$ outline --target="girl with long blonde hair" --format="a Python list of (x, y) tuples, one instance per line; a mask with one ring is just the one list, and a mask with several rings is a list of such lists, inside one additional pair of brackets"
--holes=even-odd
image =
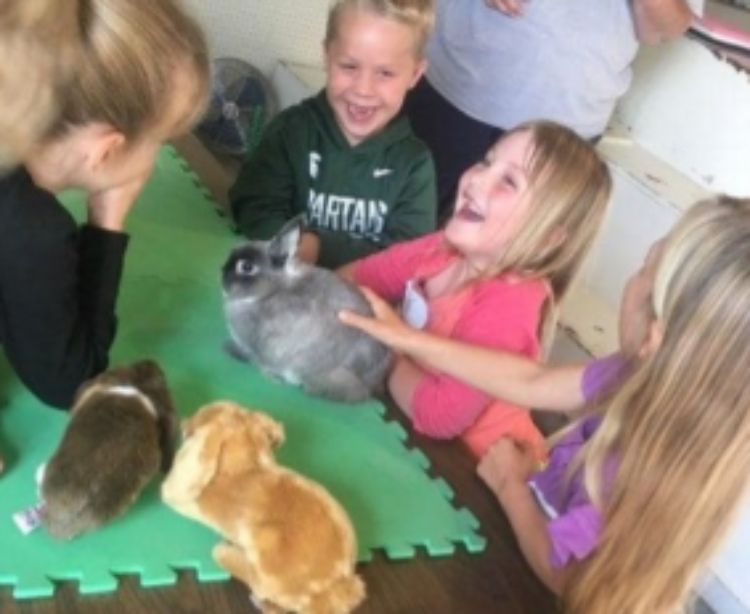
[[(197, 24), (172, 0), (78, 0), (84, 60), (78, 64), (56, 96), (57, 110), (39, 138), (24, 153), (21, 167), (0, 180), (0, 344), (22, 380), (41, 399), (51, 405), (67, 407), (78, 385), (106, 367), (116, 328), (115, 305), (126, 245), (125, 222), (129, 211), (149, 175), (162, 142), (189, 129), (203, 110), (208, 88), (208, 58), (204, 38)], [(88, 196), (88, 221), (80, 228), (52, 194), (67, 188), (82, 189)]]
[(568, 612), (648, 614), (673, 612), (683, 604), (701, 569), (722, 538), (747, 487), (750, 470), (750, 388), (747, 383), (750, 360), (750, 199), (719, 198), (695, 205), (661, 241), (652, 246), (641, 269), (627, 283), (620, 309), (620, 352), (585, 365), (548, 366), (514, 355), (452, 342), (409, 329), (384, 303), (371, 296), (377, 319), (367, 319), (349, 313), (342, 318), (433, 367), (449, 369), (452, 374), (511, 401), (564, 412), (589, 407), (588, 415), (552, 439), (549, 466), (529, 479), (534, 463), (528, 452), (506, 438), (496, 443), (481, 460), (477, 471), (498, 498), (510, 520), (528, 562), (548, 586), (561, 593)]
[[(548, 122), (531, 122), (509, 132), (491, 148), (484, 159), (466, 171), (461, 180), (454, 214), (443, 231), (392, 248), (347, 266), (341, 273), (391, 302), (403, 301), (403, 313), (413, 326), (443, 338), (535, 358), (541, 353), (541, 333), (552, 328), (558, 303), (565, 294), (595, 236), (605, 212), (611, 185), (609, 171), (590, 145), (564, 126)], [(449, 375), (450, 369), (436, 371), (413, 357), (399, 355), (388, 380), (389, 389), (398, 406), (409, 415), (416, 430), (437, 439), (460, 436), (478, 458), (501, 436), (510, 436), (531, 446), (540, 458), (544, 456), (543, 439), (526, 410), (507, 404)]]
[[(656, 269), (647, 303), (653, 316), (646, 326), (637, 322), (631, 333), (644, 335), (643, 342), (652, 348), (612, 399), (598, 407), (602, 422), (581, 453), (585, 489), (603, 515), (601, 535), (593, 555), (570, 571), (562, 594), (570, 612), (670, 613), (686, 600), (702, 567), (723, 537), (747, 488), (750, 471), (750, 388), (747, 381), (750, 362), (750, 199), (724, 198), (694, 206), (652, 253)], [(607, 464), (616, 464), (616, 476), (607, 484)]]

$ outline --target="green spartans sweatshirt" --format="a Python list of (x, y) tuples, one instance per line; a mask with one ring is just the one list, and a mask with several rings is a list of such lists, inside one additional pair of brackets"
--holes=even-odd
[(250, 239), (269, 239), (292, 217), (305, 212), (309, 230), (317, 234), (320, 240), (319, 266), (335, 268), (396, 243), (434, 231), (436, 224), (435, 174), (431, 155), (426, 147), (412, 132), (407, 118), (397, 116), (380, 132), (355, 146), (349, 145), (337, 124), (323, 92), (283, 111), (269, 125), (258, 147), (246, 160), (229, 194), (235, 220), (243, 233)]

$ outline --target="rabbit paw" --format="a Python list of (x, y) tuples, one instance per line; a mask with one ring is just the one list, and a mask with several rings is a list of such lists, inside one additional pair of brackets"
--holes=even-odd
[(371, 396), (370, 391), (358, 376), (349, 370), (342, 368), (337, 368), (314, 381), (310, 381), (306, 382), (304, 387), (306, 392), (314, 396), (318, 396), (339, 402), (350, 403), (357, 403), (365, 401)]
[(234, 340), (230, 339), (224, 342), (223, 348), (226, 353), (233, 358), (242, 362), (250, 362), (250, 359), (247, 355), (239, 346)]

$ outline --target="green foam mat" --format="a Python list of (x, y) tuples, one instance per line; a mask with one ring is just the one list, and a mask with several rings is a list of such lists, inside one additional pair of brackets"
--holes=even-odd
[[(229, 231), (198, 179), (171, 147), (163, 148), (153, 176), (129, 219), (131, 239), (118, 306), (120, 328), (111, 363), (115, 364), (149, 356), (158, 360), (167, 374), (175, 401), (183, 417), (213, 399), (230, 399), (268, 412), (283, 423), (288, 437), (278, 453), (279, 461), (323, 483), (344, 504), (356, 527), (360, 561), (368, 561), (373, 549), (383, 549), (391, 559), (410, 558), (420, 546), (433, 556), (452, 554), (460, 542), (469, 552), (479, 552), (486, 546), (475, 517), (466, 510), (452, 507), (452, 492), (446, 483), (426, 475), (429, 463), (423, 454), (404, 445), (406, 434), (398, 424), (384, 419), (385, 407), (374, 401), (358, 405), (344, 405), (311, 398), (295, 388), (266, 379), (254, 368), (230, 358), (222, 349), (226, 335), (218, 274), (229, 249), (241, 241)], [(229, 576), (214, 564), (209, 551), (220, 538), (210, 530), (175, 513), (160, 502), (155, 481), (126, 515), (101, 529), (68, 542), (57, 542), (40, 529), (24, 537), (12, 521), (12, 514), (36, 503), (35, 470), (56, 448), (66, 423), (66, 414), (46, 408), (18, 383), (5, 362), (0, 360), (0, 444), (9, 462), (0, 484), (0, 585), (12, 585), (16, 599), (49, 596), (54, 592), (53, 580), (78, 580), (82, 594), (115, 591), (117, 573), (138, 573), (143, 587), (176, 583), (175, 569), (195, 569), (199, 581), (222, 580)], [(80, 195), (66, 194), (63, 200), (78, 219), (85, 213)]]

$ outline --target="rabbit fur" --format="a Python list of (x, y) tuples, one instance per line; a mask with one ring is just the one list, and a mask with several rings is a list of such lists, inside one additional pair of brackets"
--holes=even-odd
[(125, 512), (135, 501), (142, 490), (159, 470), (168, 470), (174, 454), (175, 439), (179, 434), (179, 424), (163, 373), (156, 363), (148, 360), (109, 370), (83, 384), (75, 396), (69, 422), (59, 446), (46, 465), (40, 487), (43, 504), (42, 522), (52, 536), (61, 539), (69, 539), (81, 533), (95, 529)]
[(184, 441), (176, 456), (172, 470), (162, 484), (162, 500), (181, 514), (203, 523), (220, 533), (226, 540), (214, 546), (213, 555), (217, 563), (235, 577), (247, 584), (263, 612), (293, 611), (305, 614), (347, 614), (365, 598), (365, 586), (354, 570), (357, 550), (354, 531), (345, 510), (322, 486), (299, 474), (276, 464), (272, 451), (284, 441), (283, 426), (263, 413), (250, 411), (230, 401), (220, 401), (205, 406), (183, 423)]
[(345, 325), (338, 320), (338, 311), (346, 309), (372, 316), (369, 304), (358, 288), (330, 271), (299, 262), (295, 257), (301, 230), (301, 218), (296, 218), (286, 224), (272, 240), (251, 242), (232, 251), (223, 268), (222, 275), (225, 314), (232, 341), (231, 350), (237, 357), (256, 363), (267, 374), (295, 385), (300, 385), (310, 394), (344, 402), (357, 402), (365, 400), (381, 387), (391, 359), (391, 353), (384, 345), (360, 331)]

